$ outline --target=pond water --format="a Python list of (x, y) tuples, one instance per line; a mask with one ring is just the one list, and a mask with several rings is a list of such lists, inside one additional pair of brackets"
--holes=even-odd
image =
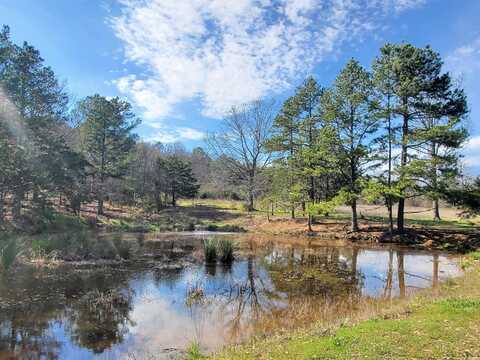
[(258, 244), (246, 235), (237, 235), (241, 248), (232, 266), (206, 266), (201, 259), (202, 238), (198, 236), (173, 236), (169, 239), (140, 241), (142, 257), (128, 266), (110, 265), (101, 267), (77, 266), (74, 272), (71, 268), (51, 269), (26, 268), (18, 271), (14, 278), (0, 279), (0, 359), (92, 359), (166, 359), (178, 357), (192, 342), (197, 342), (206, 351), (217, 349), (226, 344), (240, 341), (251, 335), (267, 334), (278, 328), (307, 324), (313, 320), (326, 320), (350, 316), (362, 306), (387, 299), (404, 296), (419, 288), (435, 287), (443, 280), (461, 274), (455, 259), (444, 254), (413, 251), (391, 248), (370, 249), (350, 247), (301, 246), (281, 245), (273, 240)]

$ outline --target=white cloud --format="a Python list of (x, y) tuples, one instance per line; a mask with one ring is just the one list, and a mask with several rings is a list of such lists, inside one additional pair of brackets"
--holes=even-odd
[[(478, 82), (478, 74), (480, 71), (480, 37), (478, 37), (469, 44), (465, 44), (453, 50), (446, 58), (445, 64), (447, 69), (456, 77), (460, 80), (460, 85), (465, 89), (470, 112), (469, 117), (471, 130), (473, 134), (478, 134), (480, 130), (480, 124), (479, 120), (480, 116), (480, 85)], [(480, 168), (480, 136), (478, 135), (471, 138), (466, 145), (464, 150), (465, 158), (465, 165), (468, 167), (475, 167)]]
[(159, 122), (149, 124), (152, 128), (156, 129), (154, 133), (150, 136), (146, 136), (146, 141), (151, 142), (160, 142), (165, 144), (178, 142), (183, 141), (201, 140), (205, 138), (205, 133), (201, 131), (192, 128), (186, 127), (180, 127), (172, 129), (167, 127), (160, 123)]
[(418, 7), (425, 4), (427, 0), (396, 0), (398, 1), (394, 1), (394, 7), (397, 12), (401, 12), (407, 10)]
[(480, 135), (476, 136), (474, 136), (470, 138), (467, 142), (464, 147), (464, 156), (465, 154), (464, 162), (467, 167), (480, 167)]
[(115, 81), (119, 90), (128, 96), (140, 107), (144, 109), (147, 120), (164, 117), (170, 114), (176, 104), (193, 99), (201, 99), (204, 115), (218, 117), (232, 106), (282, 91), (311, 71), (312, 67), (339, 48), (346, 39), (354, 39), (378, 27), (385, 14), (402, 11), (423, 4), (424, 0), (192, 0), (173, 1), (156, 0), (119, 0), (122, 5), (121, 15), (110, 19), (116, 36), (123, 41), (126, 60), (135, 63), (146, 72), (142, 75), (130, 74)]
[(447, 56), (446, 61), (446, 65), (449, 70), (455, 74), (465, 76), (469, 78), (472, 74), (477, 74), (480, 69), (480, 36), (470, 44), (461, 46), (455, 49), (452, 53)]

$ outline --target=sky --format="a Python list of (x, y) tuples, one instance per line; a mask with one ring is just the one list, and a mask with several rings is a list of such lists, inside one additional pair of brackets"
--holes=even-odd
[(182, 142), (189, 148), (200, 145), (205, 134), (218, 128), (223, 114), (231, 107), (260, 98), (274, 99), (279, 104), (294, 92), (306, 77), (312, 74), (322, 86), (329, 86), (341, 68), (353, 57), (369, 68), (384, 43), (408, 42), (418, 46), (431, 45), (444, 59), (444, 66), (465, 89), (469, 103), (468, 125), (471, 136), (464, 149), (466, 169), (469, 174), (480, 174), (480, 34), (480, 0), (161, 0), (0, 0), (0, 24), (10, 25), (13, 40), (18, 42), (27, 41), (39, 49), (45, 61), (67, 85), (72, 97), (78, 99), (97, 93), (107, 96), (119, 96), (130, 101), (142, 122), (137, 131), (144, 140), (167, 143)]

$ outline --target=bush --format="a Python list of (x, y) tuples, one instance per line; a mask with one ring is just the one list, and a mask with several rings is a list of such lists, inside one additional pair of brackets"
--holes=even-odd
[(213, 238), (209, 238), (205, 240), (204, 241), (204, 249), (205, 261), (208, 263), (212, 263), (216, 262), (217, 256), (217, 241)]
[(231, 240), (227, 239), (223, 239), (218, 242), (218, 250), (220, 257), (220, 261), (223, 263), (231, 263), (234, 259), (234, 242)]

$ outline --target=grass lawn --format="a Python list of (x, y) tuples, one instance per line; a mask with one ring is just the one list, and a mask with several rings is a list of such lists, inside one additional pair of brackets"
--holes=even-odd
[[(467, 257), (468, 270), (465, 277), (445, 284), (435, 296), (427, 291), (405, 305), (402, 311), (388, 317), (368, 320), (334, 330), (325, 336), (314, 334), (319, 332), (315, 328), (290, 334), (257, 341), (241, 346), (231, 348), (209, 357), (209, 359), (222, 360), (271, 359), (420, 359), (475, 359), (480, 357), (480, 252)], [(196, 352), (190, 355), (191, 360), (204, 358)]]

